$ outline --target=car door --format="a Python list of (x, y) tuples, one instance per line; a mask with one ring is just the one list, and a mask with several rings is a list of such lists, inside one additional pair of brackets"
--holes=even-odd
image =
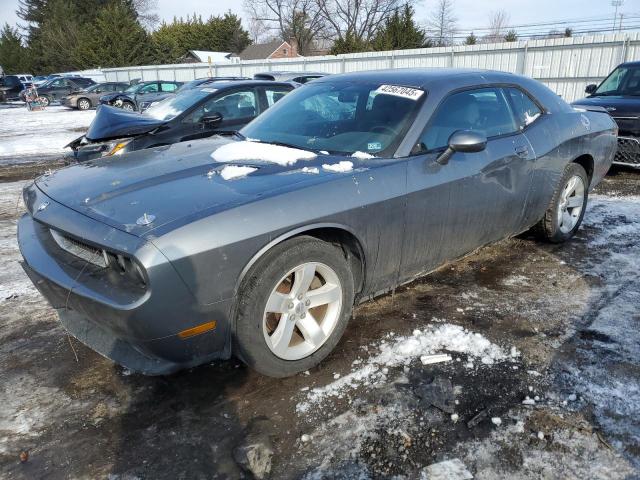
[[(429, 271), (446, 261), (465, 254), (480, 246), (517, 232), (523, 220), (531, 178), (533, 151), (526, 137), (520, 132), (502, 88), (490, 87), (458, 91), (445, 98), (429, 120), (414, 150), (415, 155), (408, 161), (407, 176), (407, 207), (401, 276), (405, 278)], [(435, 161), (447, 147), (449, 137), (457, 130), (471, 130), (486, 134), (488, 142), (484, 151), (472, 153), (455, 152), (444, 166)]]
[(134, 99), (137, 105), (138, 105), (145, 100), (145, 96), (155, 93), (159, 92), (159, 82), (154, 82), (145, 85), (134, 95)]
[(52, 99), (56, 100), (68, 95), (71, 91), (70, 83), (65, 78), (60, 78), (51, 83), (48, 94)]
[[(258, 95), (254, 87), (239, 87), (231, 90), (226, 90), (210, 98), (185, 117), (183, 123), (190, 128), (190, 133), (182, 140), (186, 140), (209, 137), (220, 131), (237, 131), (253, 119), (259, 112)], [(206, 117), (216, 113), (222, 115), (222, 120), (214, 124), (204, 121)]]

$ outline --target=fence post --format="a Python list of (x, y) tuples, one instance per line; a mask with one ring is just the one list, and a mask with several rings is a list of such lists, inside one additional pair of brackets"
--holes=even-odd
[(389, 68), (392, 69), (393, 69), (395, 64), (394, 51), (392, 51), (389, 58)]
[(345, 73), (346, 70), (345, 65), (346, 58), (344, 57), (342, 57), (341, 60), (341, 73)]
[(452, 45), (451, 50), (450, 63), (450, 67), (453, 68), (454, 66), (454, 48)]
[(623, 41), (622, 48), (621, 56), (621, 60), (620, 63), (623, 63), (627, 61), (627, 55), (628, 47), (630, 40), (630, 36), (626, 35)]
[(522, 54), (522, 59), (520, 67), (518, 73), (522, 75), (525, 75), (526, 67), (526, 63), (528, 51), (528, 41), (525, 41), (525, 43)]

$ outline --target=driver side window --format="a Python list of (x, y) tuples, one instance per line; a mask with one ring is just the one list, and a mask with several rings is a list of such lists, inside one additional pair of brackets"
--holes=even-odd
[(200, 122), (203, 116), (218, 113), (222, 115), (224, 121), (244, 119), (254, 117), (257, 112), (257, 102), (254, 90), (245, 90), (243, 91), (234, 91), (234, 92), (215, 97), (206, 102), (190, 115), (192, 123)]
[(517, 132), (518, 128), (501, 89), (493, 88), (485, 88), (464, 91), (451, 95), (443, 101), (429, 121), (414, 150), (415, 154), (447, 147), (450, 136), (458, 130), (471, 130), (485, 134), (487, 138)]
[(141, 88), (139, 93), (154, 93), (158, 92), (158, 84), (154, 83), (147, 85), (142, 88)]

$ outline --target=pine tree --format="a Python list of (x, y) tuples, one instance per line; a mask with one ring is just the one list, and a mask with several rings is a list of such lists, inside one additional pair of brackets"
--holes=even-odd
[(97, 16), (93, 22), (82, 29), (75, 56), (77, 63), (81, 68), (110, 67), (146, 64), (151, 60), (148, 35), (138, 20), (136, 13), (131, 3), (125, 0), (114, 0), (106, 6), (100, 9)]
[(467, 45), (476, 45), (477, 43), (477, 38), (473, 32), (471, 32), (465, 39), (464, 44)]
[(0, 32), (0, 63), (6, 73), (22, 73), (29, 70), (26, 57), (26, 49), (22, 44), (22, 38), (18, 30), (13, 28), (6, 22)]
[(509, 30), (505, 36), (504, 39), (506, 42), (513, 42), (517, 41), (518, 35), (517, 37), (517, 32), (514, 30)]
[(378, 51), (420, 48), (426, 46), (430, 46), (430, 42), (426, 38), (426, 34), (422, 29), (418, 27), (414, 20), (414, 9), (409, 4), (405, 4), (402, 8), (402, 13), (397, 8), (394, 12), (386, 21), (373, 40), (373, 48)]
[(370, 43), (358, 37), (352, 33), (347, 33), (344, 37), (336, 40), (332, 46), (330, 53), (333, 55), (371, 51), (372, 47)]

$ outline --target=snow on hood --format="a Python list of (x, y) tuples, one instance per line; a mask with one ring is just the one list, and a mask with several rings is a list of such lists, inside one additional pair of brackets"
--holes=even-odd
[(210, 155), (217, 162), (224, 163), (242, 161), (260, 161), (278, 164), (283, 166), (292, 165), (301, 160), (311, 160), (317, 157), (316, 153), (300, 149), (265, 143), (261, 143), (250, 141), (240, 141), (227, 144), (220, 147)]
[(335, 164), (323, 164), (322, 167), (324, 170), (336, 173), (342, 173), (347, 172), (353, 170), (353, 163), (349, 161), (341, 161)]
[(257, 168), (247, 166), (227, 165), (220, 172), (221, 177), (225, 180), (229, 180), (243, 177), (257, 170)]

